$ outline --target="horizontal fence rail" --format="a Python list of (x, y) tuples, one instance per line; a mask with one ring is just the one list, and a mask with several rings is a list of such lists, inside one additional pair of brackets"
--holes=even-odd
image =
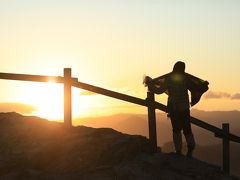
[(0, 79), (13, 80), (29, 81), (38, 82), (47, 82), (52, 81), (58, 83), (64, 83), (64, 77), (54, 76), (50, 76), (34, 75), (21, 74), (5, 73), (0, 73)]

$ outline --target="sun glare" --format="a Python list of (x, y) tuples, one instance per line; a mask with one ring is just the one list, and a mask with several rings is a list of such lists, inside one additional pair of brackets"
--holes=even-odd
[(32, 114), (34, 115), (49, 119), (50, 120), (58, 119), (62, 119), (63, 105), (63, 85), (52, 83), (31, 83), (24, 85), (24, 91), (20, 97), (20, 101), (34, 106), (38, 109)]
[[(33, 115), (48, 119), (49, 120), (63, 120), (64, 114), (64, 93), (63, 84), (60, 84), (54, 83), (54, 80), (50, 80), (49, 83), (32, 83), (24, 84), (24, 87), (19, 94), (20, 98), (19, 96), (16, 101), (34, 106), (37, 110), (31, 114)], [(91, 115), (92, 111), (92, 105), (97, 103), (93, 103), (93, 99), (91, 97), (81, 96), (80, 93), (81, 90), (74, 88), (72, 88), (72, 114), (73, 118), (82, 117), (84, 116)]]

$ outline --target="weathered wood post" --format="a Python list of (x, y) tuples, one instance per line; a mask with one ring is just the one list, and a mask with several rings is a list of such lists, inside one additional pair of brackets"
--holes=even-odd
[[(222, 161), (223, 165), (223, 171), (228, 174), (230, 173), (230, 148), (229, 139), (227, 137), (223, 137), (222, 141), (223, 147), (222, 153), (223, 153)], [(229, 133), (229, 123), (223, 123), (222, 126), (223, 131), (227, 133)]]
[(72, 100), (71, 83), (71, 68), (64, 68), (64, 123), (66, 127), (71, 127), (72, 125)]
[(152, 152), (156, 152), (157, 150), (157, 141), (156, 124), (156, 119), (155, 108), (154, 104), (155, 100), (154, 93), (150, 91), (148, 91), (147, 94), (148, 111), (148, 118), (149, 134), (149, 139)]

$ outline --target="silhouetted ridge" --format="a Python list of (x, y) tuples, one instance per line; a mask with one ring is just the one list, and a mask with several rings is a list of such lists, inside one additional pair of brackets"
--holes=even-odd
[(0, 113), (0, 173), (1, 179), (83, 179), (118, 179), (122, 180), (131, 179), (209, 179), (238, 179), (225, 176), (219, 168), (197, 160), (193, 160), (171, 154), (158, 153), (151, 155), (148, 141), (145, 137), (137, 135), (129, 135), (121, 133), (109, 128), (99, 128), (99, 129), (82, 126), (73, 127), (69, 129), (64, 127), (63, 123), (52, 122), (35, 117), (28, 117), (15, 113)]
[(5, 113), (0, 115), (0, 153), (6, 163), (13, 168), (35, 168), (39, 170), (63, 172), (77, 171), (84, 169), (101, 165), (112, 165), (121, 161), (131, 159), (141, 152), (149, 152), (148, 141), (143, 136), (133, 136), (125, 135), (112, 129), (104, 128), (100, 128), (98, 129), (80, 126), (69, 129), (65, 129), (62, 123), (59, 123), (47, 121), (34, 117), (25, 117), (15, 113)]

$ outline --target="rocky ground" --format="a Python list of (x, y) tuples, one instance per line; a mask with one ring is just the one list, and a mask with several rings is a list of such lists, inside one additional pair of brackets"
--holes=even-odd
[(177, 156), (172, 153), (167, 154), (159, 152), (154, 154), (150, 152), (148, 141), (145, 137), (141, 136), (123, 134), (112, 129), (104, 128), (98, 128), (98, 129), (81, 126), (65, 129), (62, 123), (52, 122), (35, 117), (28, 117), (15, 113), (0, 113), (0, 179), (44, 179), (59, 180), (63, 179), (104, 180), (150, 180), (179, 180), (202, 179), (206, 180), (235, 179), (239, 179), (236, 177), (229, 177), (222, 172), (219, 167), (208, 164), (195, 159), (190, 159), (183, 156)]

